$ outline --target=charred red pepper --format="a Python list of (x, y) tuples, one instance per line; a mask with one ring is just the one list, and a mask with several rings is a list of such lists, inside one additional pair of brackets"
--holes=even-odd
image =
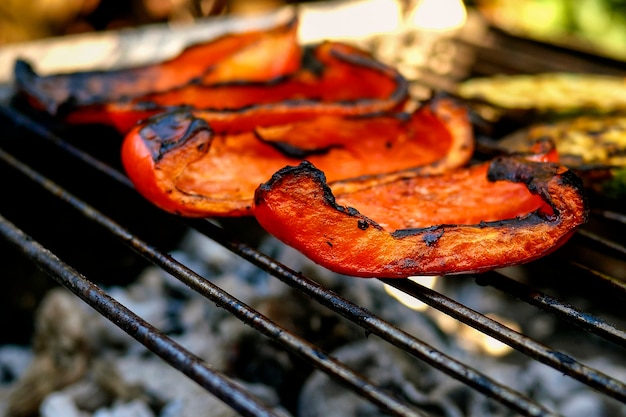
[(333, 183), (328, 184), (323, 173), (308, 162), (283, 168), (256, 190), (254, 213), (261, 226), (280, 240), (298, 250), (320, 265), (339, 273), (361, 277), (397, 278), (418, 275), (443, 275), (484, 271), (528, 262), (550, 253), (566, 241), (575, 228), (587, 220), (588, 208), (580, 179), (570, 170), (555, 163), (531, 161), (523, 157), (506, 156), (497, 158), (486, 164), (452, 171), (441, 175), (398, 179), (355, 193), (333, 195)]
[[(268, 82), (243, 81), (216, 85), (206, 85), (192, 84), (168, 91), (145, 95), (128, 101), (121, 102), (117, 101), (95, 106), (87, 106), (68, 114), (67, 121), (71, 123), (101, 123), (115, 125), (119, 131), (126, 133), (138, 120), (169, 110), (176, 106), (187, 106), (193, 109), (195, 116), (208, 120), (215, 131), (246, 131), (258, 126), (287, 123), (323, 114), (340, 115), (354, 115), (385, 111), (399, 108), (406, 102), (408, 91), (406, 79), (396, 70), (381, 63), (358, 48), (335, 42), (325, 42), (306, 50), (302, 66), (295, 72), (279, 79)], [(266, 54), (271, 55), (276, 52), (268, 48)]]
[(288, 23), (268, 29), (232, 33), (188, 47), (172, 59), (149, 65), (119, 70), (78, 72), (41, 76), (35, 73), (30, 64), (22, 60), (16, 62), (14, 72), (17, 90), (28, 98), (31, 105), (55, 116), (63, 106), (68, 111), (87, 106), (113, 102), (165, 91), (191, 83), (204, 85), (245, 80), (247, 82), (273, 80), (296, 71), (300, 66), (302, 50), (297, 40), (297, 19), (292, 19)]
[(439, 172), (468, 163), (473, 151), (473, 136), (466, 108), (447, 98), (438, 98), (424, 105), (411, 114), (397, 113), (352, 117), (326, 116), (287, 125), (275, 126), (237, 134), (215, 134), (211, 125), (187, 111), (176, 111), (162, 114), (144, 121), (130, 131), (122, 144), (122, 160), (127, 173), (139, 192), (156, 205), (167, 211), (181, 215), (198, 217), (251, 215), (253, 198), (256, 187), (285, 165), (297, 163), (305, 159), (324, 169), (329, 179), (333, 180), (368, 175), (375, 180), (377, 174), (396, 172), (396, 175), (407, 175), (424, 170)]

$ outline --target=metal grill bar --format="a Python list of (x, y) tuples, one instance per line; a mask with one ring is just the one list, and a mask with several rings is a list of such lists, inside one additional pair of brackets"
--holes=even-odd
[[(320, 302), (359, 324), (369, 331), (408, 351), (439, 369), (513, 408), (530, 415), (546, 415), (547, 410), (534, 411), (519, 403), (519, 399), (510, 396), (508, 388), (499, 386), (492, 381), (485, 382), (485, 375), (469, 372), (463, 365), (444, 355), (430, 347), (407, 335), (385, 322), (371, 315), (371, 313), (355, 305), (269, 258), (244, 244), (234, 242), (218, 227), (204, 220), (198, 222), (190, 220), (190, 224), (203, 233), (249, 261), (267, 270), (284, 282), (303, 291)], [(554, 351), (535, 342), (464, 306), (446, 298), (431, 290), (405, 280), (383, 280), (388, 284), (398, 288), (507, 344), (615, 398), (622, 400), (626, 399), (626, 389), (622, 383), (597, 372), (580, 364), (567, 355)], [(127, 178), (104, 163), (92, 164), (92, 157), (80, 150), (71, 146), (39, 124), (20, 114), (20, 121), (23, 126), (36, 131), (44, 137), (58, 144), (85, 162), (103, 171), (128, 186), (133, 186)], [(616, 334), (618, 342), (623, 340), (623, 334), (600, 320), (596, 320), (595, 326), (600, 333)], [(564, 311), (569, 307), (557, 302), (551, 305)], [(7, 113), (16, 113), (12, 110), (3, 110)]]
[(607, 249), (614, 251), (622, 255), (626, 255), (626, 248), (625, 246), (609, 240), (597, 234), (584, 229), (579, 229), (581, 230), (577, 230), (578, 235), (582, 236), (590, 241), (600, 245)]
[(198, 229), (206, 235), (256, 265), (269, 272), (277, 278), (291, 286), (300, 290), (317, 301), (361, 326), (372, 333), (413, 355), (481, 392), (526, 415), (548, 416), (553, 414), (534, 402), (529, 400), (523, 395), (495, 382), (490, 378), (451, 358), (436, 349), (406, 333), (372, 314), (367, 310), (345, 299), (323, 287), (311, 280), (242, 243), (234, 242), (223, 234), (222, 230), (208, 222), (203, 225), (197, 225)]
[(425, 303), (437, 309), (526, 354), (608, 395), (626, 403), (626, 384), (599, 372), (580, 363), (568, 355), (545, 346), (451, 299), (435, 291), (409, 280), (401, 280), (385, 279), (384, 282), (413, 296)]
[[(324, 371), (336, 380), (348, 386), (354, 391), (392, 415), (401, 416), (420, 416), (421, 414), (411, 409), (328, 355), (320, 349), (297, 337), (232, 296), (177, 261), (141, 240), (110, 219), (64, 190), (53, 182), (42, 176), (0, 149), (0, 159), (15, 168), (58, 197), (68, 203), (86, 217), (102, 226), (129, 246), (139, 254), (173, 275), (191, 288), (237, 317), (243, 322), (249, 325)], [(145, 337), (141, 323), (123, 325), (123, 329), (137, 333), (132, 335), (141, 342)], [(105, 316), (117, 324), (114, 314)], [(94, 305), (88, 303), (98, 310), (98, 302)], [(150, 339), (146, 339), (150, 343), (146, 346), (151, 347)], [(550, 415), (548, 414), (529, 414), (533, 415)]]
[(626, 68), (626, 63), (606, 57), (602, 57), (566, 47), (537, 42), (527, 39), (520, 39), (498, 30), (491, 30), (488, 35), (475, 39), (457, 37), (454, 41), (466, 46), (481, 59), (474, 60), (472, 68), (474, 73), (489, 75), (499, 73), (534, 73), (552, 71), (572, 71), (621, 75)]
[(548, 295), (496, 272), (488, 272), (475, 277), (478, 285), (489, 285), (505, 293), (513, 296), (523, 301), (541, 308), (562, 318), (578, 326), (620, 346), (626, 348), (626, 332), (618, 329), (612, 325), (590, 314), (581, 311), (570, 305), (563, 303)]
[[(291, 284), (293, 283), (293, 278), (296, 277), (300, 284), (299, 287), (307, 288), (309, 295), (313, 295), (324, 303), (337, 309), (337, 305), (342, 306), (339, 310), (343, 315), (353, 319), (357, 318), (357, 321), (361, 321), (361, 325), (370, 331), (384, 336), (398, 346), (398, 339), (404, 339), (396, 334), (397, 329), (386, 330), (381, 332), (381, 328), (384, 329), (384, 326), (380, 327), (380, 323), (373, 322), (369, 319), (364, 320), (359, 318), (368, 316), (367, 312), (357, 306), (351, 305), (345, 305), (346, 301), (339, 298), (336, 294), (332, 294), (320, 287), (316, 288), (311, 293), (311, 285), (316, 286), (316, 284), (296, 274), (292, 271), (288, 271), (284, 266), (278, 264), (274, 261), (255, 251), (242, 245), (228, 240), (228, 238), (221, 238), (216, 236), (216, 232), (223, 233), (218, 227), (207, 222), (203, 222), (206, 226), (201, 228), (206, 230), (207, 226), (215, 229), (211, 232), (206, 234), (211, 237), (215, 238), (230, 249), (257, 264), (269, 266), (273, 273), (285, 281)], [(545, 413), (548, 411), (535, 412), (524, 408), (520, 409), (519, 405), (513, 407), (520, 411), (524, 412), (528, 415), (550, 415)], [(426, 346), (428, 353), (426, 359), (432, 364), (438, 360), (433, 360), (433, 351)], [(601, 377), (596, 379), (600, 385), (601, 390), (606, 382), (602, 377)], [(89, 156), (76, 149), (72, 150), (83, 156), (83, 159), (88, 160)], [(444, 368), (449, 366), (449, 358), (443, 358)], [(394, 280), (390, 284), (395, 284), (401, 286), (404, 281)], [(492, 394), (493, 387), (488, 383), (487, 393)], [(118, 172), (103, 164), (102, 167), (107, 167), (105, 171)], [(121, 174), (119, 178), (124, 178), (123, 182), (128, 185), (129, 183)], [(50, 182), (43, 179), (40, 180), (49, 186)], [(623, 387), (618, 387), (617, 392), (623, 392)], [(565, 356), (558, 355), (554, 356), (562, 359), (566, 358)], [(485, 392), (485, 388), (477, 387), (481, 392)], [(419, 353), (414, 353), (418, 357), (424, 355)], [(593, 386), (593, 373), (591, 373), (592, 379), (591, 385)], [(466, 370), (462, 370), (461, 373), (466, 375)], [(457, 305), (454, 309), (461, 311)], [(26, 126), (33, 126), (29, 122)], [(47, 136), (55, 137), (51, 133)], [(443, 370), (450, 374), (450, 370)], [(278, 271), (284, 271), (281, 273), (275, 273)], [(418, 298), (421, 298), (415, 294), (412, 294)], [(480, 381), (482, 376), (478, 375)], [(478, 317), (485, 317), (478, 314)], [(284, 278), (289, 276), (289, 280)], [(558, 364), (563, 363), (560, 360)], [(470, 382), (469, 380), (470, 385), (475, 385)], [(510, 401), (504, 401), (506, 404)], [(55, 193), (58, 194), (58, 189)], [(413, 350), (407, 347), (408, 350)], [(610, 381), (608, 386), (611, 386)]]
[(601, 282), (607, 288), (612, 291), (615, 291), (617, 294), (626, 295), (626, 283), (618, 279), (594, 270), (593, 269), (574, 261), (568, 261), (573, 265), (581, 269), (594, 276), (595, 280)]
[[(362, 309), (341, 298), (271, 259), (249, 247), (232, 241), (220, 228), (206, 221), (192, 222), (197, 229), (246, 259), (272, 273), (280, 279), (290, 285), (298, 288), (329, 307), (374, 333), (482, 392), (527, 415), (550, 415), (548, 410), (535, 409), (535, 405), (528, 407), (523, 396), (521, 403), (515, 394), (511, 397), (508, 389), (490, 381), (486, 383), (483, 374), (469, 372), (462, 364), (455, 363), (453, 359), (441, 355), (428, 346), (401, 332)], [(560, 370), (616, 398), (623, 400), (626, 396), (623, 384), (580, 365), (570, 357), (559, 352), (553, 352), (549, 348), (533, 346), (529, 349), (525, 340), (521, 342), (507, 333), (512, 331), (475, 312), (467, 312), (462, 305), (453, 303), (450, 310), (456, 318)], [(122, 174), (62, 140), (41, 125), (11, 109), (0, 107), (1, 111), (19, 121), (20, 125), (29, 129), (58, 145), (84, 162), (104, 172), (127, 186), (132, 186), (129, 180)], [(436, 308), (445, 310), (447, 302), (441, 302), (441, 296), (434, 292), (430, 302), (414, 290), (417, 284), (399, 280), (388, 280), (388, 284), (400, 288)], [(594, 325), (600, 333), (604, 332), (609, 334), (608, 338), (616, 338), (619, 344), (623, 343), (623, 333), (600, 321), (596, 320)], [(550, 305), (562, 310), (568, 307), (557, 302)], [(40, 180), (45, 183), (51, 184), (44, 179)], [(412, 287), (409, 291), (405, 286)]]
[(607, 219), (610, 219), (626, 225), (626, 215), (625, 215), (608, 210), (595, 210), (592, 212)]
[[(205, 220), (197, 222), (191, 219), (187, 221), (204, 234), (246, 259), (268, 271), (286, 283), (301, 290), (322, 304), (327, 306), (363, 327), (368, 331), (379, 336), (481, 392), (526, 415), (533, 416), (552, 416), (551, 412), (528, 398), (492, 380), (486, 376), (446, 355), (427, 344), (396, 328), (365, 309), (346, 300), (309, 279), (295, 272), (244, 244), (232, 241), (220, 228)], [(201, 277), (197, 276), (183, 266), (172, 267), (170, 263), (178, 264), (169, 258), (157, 255), (131, 235), (93, 209), (11, 157), (4, 152), (0, 151), (1, 158), (53, 193), (79, 209), (84, 215), (101, 224), (130, 245), (141, 254), (165, 269), (199, 292), (224, 306), (237, 306), (237, 300), (216, 300), (214, 294), (208, 293), (203, 287), (209, 284)], [(81, 160), (88, 161), (90, 156), (66, 143), (63, 147), (81, 156)], [(271, 329), (263, 332), (273, 338), (286, 334), (284, 330)], [(62, 141), (40, 125), (37, 129), (46, 132), (45, 138)], [(321, 352), (316, 352), (306, 359), (316, 362)], [(105, 164), (97, 164), (98, 168), (102, 167), (107, 173), (114, 170)], [(221, 289), (212, 286), (211, 290), (223, 296)], [(294, 351), (302, 355), (303, 347), (296, 347)], [(130, 182), (124, 177), (123, 183), (130, 186)], [(232, 313), (239, 316), (240, 312), (235, 309)], [(249, 312), (253, 318), (259, 313)], [(322, 369), (329, 368), (316, 363)], [(30, 122), (23, 125), (30, 128)], [(189, 279), (198, 281), (189, 283)], [(181, 269), (185, 272), (181, 277)], [(191, 274), (191, 278), (184, 275)]]
[[(523, 395), (495, 382), (486, 376), (442, 353), (431, 346), (411, 336), (372, 314), (367, 310), (348, 301), (249, 247), (243, 244), (234, 242), (218, 227), (207, 221), (192, 222), (202, 232), (253, 263), (267, 270), (284, 282), (297, 288), (375, 334), (469, 385), (481, 392), (526, 415), (533, 416), (552, 416), (551, 412)], [(258, 313), (242, 304), (171, 258), (160, 253), (144, 243), (95, 210), (69, 194), (52, 182), (41, 176), (0, 149), (0, 158), (51, 192), (72, 205), (87, 217), (100, 224), (127, 243), (140, 254), (157, 264), (200, 293), (216, 302), (247, 323), (274, 339), (280, 340), (293, 351), (311, 361), (334, 377), (345, 383), (375, 403), (381, 405), (369, 383), (361, 381), (318, 349), (292, 337), (283, 329), (277, 327)], [(410, 409), (408, 414), (387, 399), (383, 407), (403, 415), (412, 415)], [(83, 154), (80, 150), (67, 145), (74, 153)], [(50, 132), (45, 138), (56, 138)], [(111, 168), (102, 163), (108, 173)], [(130, 185), (128, 181), (124, 179), (123, 184)], [(89, 159), (85, 154), (81, 159)]]
[[(142, 256), (159, 266), (202, 295), (215, 302), (245, 323), (321, 369), (327, 374), (393, 415), (420, 415), (417, 411), (410, 409), (320, 350), (288, 332), (154, 247), (133, 235), (121, 226), (0, 149), (0, 159), (65, 201), (84, 215), (116, 236)], [(186, 219), (184, 222), (241, 257), (363, 328), (458, 380), (524, 415), (537, 416), (552, 416), (556, 414), (522, 394), (500, 384), (405, 332), (246, 244), (236, 241), (222, 228), (206, 220)], [(228, 379), (179, 346), (111, 298), (76, 271), (0, 216), (0, 232), (19, 247), (62, 285), (66, 286), (115, 324), (122, 317), (132, 336), (179, 369), (244, 415), (276, 415), (244, 391), (232, 392)], [(407, 280), (380, 280), (401, 290), (438, 310), (611, 397), (626, 403), (626, 384), (612, 378), (501, 324), (437, 292)], [(501, 72), (540, 72), (549, 67), (554, 70), (576, 68), (602, 69), (596, 72), (620, 72), (613, 62), (593, 62), (564, 53), (547, 65), (542, 53), (546, 50), (541, 45), (503, 48), (459, 40), (475, 49), (481, 57), (472, 69), (475, 74)], [(495, 272), (475, 276), (477, 285), (487, 285), (576, 325), (621, 347), (626, 347), (626, 333), (604, 321), (521, 283)], [(80, 161), (128, 187), (133, 186), (126, 176), (54, 134), (43, 124), (38, 123), (12, 108), (0, 105), (0, 115), (37, 136), (53, 143)], [(626, 247), (585, 229), (579, 229), (575, 237), (586, 245), (597, 245), (620, 256), (626, 255)], [(626, 295), (626, 283), (569, 259), (564, 261), (586, 270), (604, 284)], [(626, 224), (623, 214), (596, 210), (594, 215)], [(511, 43), (506, 37), (486, 41)], [(510, 58), (523, 53), (523, 67), (520, 59)], [(193, 369), (186, 369), (189, 358)]]
[(102, 162), (88, 153), (77, 148), (53, 133), (41, 123), (38, 123), (29, 117), (9, 106), (0, 105), (0, 116), (3, 116), (17, 127), (22, 127), (34, 134), (38, 137), (46, 140), (63, 150), (75, 158), (88, 166), (93, 167), (119, 182), (129, 187), (133, 187), (132, 183), (126, 176)]
[(231, 405), (235, 410), (245, 416), (279, 417), (282, 415), (269, 409), (262, 402), (234, 383), (230, 379), (178, 344), (122, 305), (53, 254), (0, 215), (0, 234), (19, 249), (59, 283), (70, 290), (97, 311), (142, 344), (220, 399)]

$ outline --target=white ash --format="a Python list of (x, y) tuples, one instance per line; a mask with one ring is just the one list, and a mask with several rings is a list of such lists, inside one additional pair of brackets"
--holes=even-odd
[[(36, 341), (31, 348), (6, 347), (0, 348), (0, 369), (4, 377), (0, 386), (0, 415), (23, 417), (36, 412), (42, 417), (184, 417), (191, 416), (228, 417), (237, 415), (233, 410), (177, 370), (170, 366), (66, 290), (51, 291), (38, 313)], [(314, 343), (374, 382), (434, 417), (510, 417), (515, 413), (432, 367), (383, 341), (332, 312), (203, 236), (191, 232), (173, 257), (287, 329)], [(379, 410), (289, 353), (212, 302), (207, 300), (159, 268), (149, 267), (131, 285), (105, 289), (116, 299), (215, 368), (229, 375), (238, 383), (287, 417), (380, 416)], [(417, 313), (387, 295), (380, 281), (341, 276), (320, 268), (295, 251), (269, 238), (261, 244), (261, 251), (329, 288), (461, 362), (467, 363), (501, 383), (530, 396), (546, 406), (569, 417), (589, 416), (609, 417), (626, 411), (578, 382), (536, 361), (515, 352), (502, 359), (467, 350), (450, 334), (441, 329), (432, 310)], [(497, 311), (502, 314), (518, 309), (497, 299), (494, 294), (470, 282), (465, 286), (455, 277), (452, 297), (481, 311)], [(626, 380), (626, 371), (609, 358), (600, 358), (589, 364)], [(526, 328), (544, 335), (556, 330), (552, 323)], [(534, 323), (533, 309), (520, 308), (521, 322)], [(37, 381), (36, 376), (45, 377), (47, 381)], [(28, 403), (28, 392), (35, 394)]]
[[(502, 405), (495, 403), (468, 386), (437, 371), (387, 343), (372, 339), (344, 346), (332, 353), (334, 357), (356, 369), (389, 392), (433, 417), (518, 417), (517, 413)], [(607, 400), (576, 381), (547, 366), (535, 361), (528, 361), (522, 365), (500, 362), (493, 358), (466, 357), (462, 360), (482, 372), (488, 369), (494, 380), (514, 390), (524, 393), (549, 409), (561, 415), (569, 417), (612, 417), (625, 414), (626, 406)], [(305, 417), (380, 416), (380, 411), (369, 402), (333, 381), (320, 371), (315, 371), (303, 387), (297, 416)], [(607, 369), (597, 362), (590, 366), (600, 365), (598, 369)], [(626, 376), (623, 369), (620, 377)]]

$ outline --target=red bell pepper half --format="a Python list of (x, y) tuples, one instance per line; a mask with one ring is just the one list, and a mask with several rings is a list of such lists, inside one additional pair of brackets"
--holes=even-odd
[(536, 162), (520, 156), (502, 156), (482, 165), (450, 171), (439, 175), (394, 179), (357, 192), (335, 195), (332, 183), (328, 184), (323, 172), (308, 162), (283, 168), (256, 190), (254, 213), (261, 226), (278, 239), (298, 250), (317, 263), (337, 273), (361, 277), (398, 278), (419, 275), (442, 275), (478, 272), (525, 263), (546, 255), (562, 245), (577, 227), (587, 221), (588, 208), (580, 179), (570, 170), (553, 162)]
[(281, 167), (307, 160), (323, 168), (329, 178), (333, 180), (366, 176), (371, 183), (379, 174), (412, 175), (421, 171), (440, 172), (466, 164), (473, 152), (473, 134), (466, 108), (447, 98), (442, 98), (426, 104), (410, 114), (398, 113), (379, 114), (355, 117), (325, 116), (284, 125), (277, 125), (236, 134), (217, 134), (210, 123), (183, 110), (160, 114), (144, 121), (135, 127), (126, 135), (122, 147), (122, 160), (125, 170), (138, 191), (149, 200), (166, 211), (185, 216), (199, 217), (251, 215), (254, 192), (258, 185), (268, 179)]

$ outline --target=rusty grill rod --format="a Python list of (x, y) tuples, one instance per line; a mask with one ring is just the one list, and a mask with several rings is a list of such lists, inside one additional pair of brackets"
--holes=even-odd
[(596, 214), (603, 217), (607, 219), (613, 220), (622, 224), (626, 224), (626, 215), (608, 210), (592, 210), (592, 213)]
[[(310, 296), (373, 333), (379, 336), (490, 397), (527, 416), (556, 416), (552, 412), (524, 395), (498, 383), (485, 375), (459, 362), (375, 316), (365, 309), (346, 300), (246, 245), (235, 242), (224, 236), (223, 230), (203, 219), (198, 227), (211, 238), (290, 285), (298, 288)], [(97, 211), (0, 149), (0, 158), (58, 197), (69, 203), (87, 217), (103, 226), (141, 255), (162, 267), (187, 285), (214, 301), (252, 327), (281, 342), (297, 354), (304, 357), (335, 378), (348, 376), (349, 381), (339, 378), (340, 382), (346, 383), (370, 400), (378, 404), (387, 394), (379, 393), (366, 382), (353, 375), (339, 363), (329, 359), (324, 353), (294, 338), (286, 331), (275, 326), (256, 311), (249, 309), (212, 284), (169, 257), (155, 250)], [(411, 410), (404, 414), (403, 405), (391, 406), (396, 401), (392, 399), (383, 407), (400, 413), (396, 415), (415, 415)], [(68, 145), (74, 153), (83, 154), (80, 150)], [(92, 158), (86, 154), (80, 159), (87, 160)], [(107, 171), (116, 171), (103, 164)], [(129, 180), (123, 180), (124, 184), (131, 185)], [(55, 138), (53, 134), (49, 132), (48, 137)]]
[(488, 285), (529, 304), (536, 306), (556, 315), (567, 321), (572, 323), (605, 339), (612, 342), (621, 347), (626, 348), (626, 332), (618, 329), (612, 325), (590, 314), (581, 311), (572, 306), (562, 302), (538, 290), (530, 288), (513, 279), (507, 277), (497, 272), (492, 271), (481, 274), (475, 277), (477, 285)]
[(244, 389), (237, 385), (224, 375), (184, 348), (111, 297), (53, 254), (0, 215), (0, 234), (31, 259), (45, 272), (135, 339), (170, 364), (179, 370), (244, 416), (255, 416), (280, 417), (283, 415), (273, 411)]
[(622, 402), (626, 402), (626, 384), (584, 365), (562, 352), (553, 350), (546, 346), (503, 325), (498, 322), (475, 311), (431, 289), (409, 280), (386, 279), (381, 281), (406, 293), (458, 320), (540, 361)]
[[(359, 325), (371, 333), (376, 335), (436, 368), (488, 396), (494, 398), (525, 415), (553, 415), (549, 411), (530, 400), (526, 396), (496, 382), (490, 378), (454, 359), (376, 316), (366, 309), (347, 300), (310, 279), (250, 247), (246, 244), (234, 241), (224, 234), (223, 230), (207, 221), (201, 221), (205, 224), (197, 224), (195, 227), (204, 234), (255, 265), (268, 272), (290, 286), (299, 290), (320, 303)], [(409, 280), (395, 279), (403, 282)]]
[[(0, 105), (0, 114), (4, 114), (20, 126), (51, 142), (86, 164), (95, 168), (130, 188), (134, 188), (132, 182), (123, 174), (85, 152), (73, 146), (51, 132), (47, 128), (12, 108)], [(626, 333), (600, 319), (584, 314), (569, 306), (555, 299), (550, 299), (549, 302), (542, 302), (543, 307), (550, 305), (549, 312), (557, 313), (566, 320), (622, 346), (626, 345)], [(271, 271), (277, 266), (274, 260), (241, 243), (233, 242), (231, 238), (225, 235), (222, 229), (207, 222), (194, 219), (188, 219), (187, 223), (240, 256), (263, 269)], [(532, 298), (548, 299), (536, 290), (498, 274), (498, 279), (489, 280), (489, 284), (511, 294), (531, 304), (538, 302)], [(277, 269), (274, 275), (283, 281), (291, 285), (292, 280), (298, 280), (299, 274), (290, 274), (288, 268), (281, 265), (282, 269)], [(584, 237), (590, 237), (593, 241), (598, 242), (608, 248), (621, 248), (626, 254), (626, 249), (622, 246), (618, 245), (590, 232), (584, 231)], [(626, 217), (618, 213), (608, 212), (601, 212), (601, 216), (626, 223)], [(299, 288), (320, 301), (324, 301), (324, 297), (316, 297), (316, 290), (301, 284)], [(597, 274), (599, 279), (614, 281), (603, 275)], [(614, 284), (623, 289), (623, 284), (617, 282)], [(283, 280), (283, 274), (291, 277)], [(528, 293), (532, 296), (522, 296)], [(480, 278), (476, 279), (480, 285)], [(507, 282), (506, 289), (503, 282)]]
[[(52, 181), (44, 177), (17, 160), (0, 148), (0, 159), (21, 172), (50, 192), (76, 209), (85, 217), (99, 224), (130, 247), (137, 253), (160, 267), (200, 294), (214, 302), (245, 323), (264, 334), (299, 356), (314, 364), (332, 377), (392, 415), (419, 417), (423, 415), (413, 410), (330, 356), (315, 346), (299, 338), (215, 285), (186, 267), (168, 255), (161, 252), (135, 236), (112, 220), (63, 189)], [(139, 332), (134, 337), (142, 343), (146, 340), (150, 349), (154, 341), (165, 343), (159, 335), (143, 327), (143, 319), (133, 324), (134, 316), (122, 321), (124, 331)], [(85, 300), (99, 311), (101, 300), (97, 297)], [(118, 321), (114, 312), (106, 311), (105, 317), (117, 325)], [(534, 413), (528, 415), (547, 416), (552, 414)], [(186, 364), (183, 357), (181, 362), (184, 370)], [(70, 282), (72, 291), (76, 283)], [(91, 288), (87, 294), (95, 294)], [(7, 233), (4, 226), (0, 232)], [(201, 385), (205, 386), (209, 381), (204, 381)], [(127, 314), (122, 309), (119, 314)], [(24, 241), (31, 241), (26, 236)], [(76, 294), (83, 298), (83, 293)], [(40, 261), (36, 256), (35, 260)], [(210, 384), (211, 389), (215, 388)]]
[(453, 39), (459, 44), (471, 49), (480, 59), (474, 60), (472, 69), (475, 73), (489, 75), (500, 73), (522, 73), (555, 72), (561, 71), (570, 72), (605, 73), (621, 76), (626, 68), (626, 63), (620, 60), (589, 53), (567, 47), (519, 37), (491, 27), (487, 35), (472, 39), (457, 36)]
[[(533, 402), (527, 403), (524, 397), (512, 397), (515, 404), (511, 405), (499, 397), (498, 385), (491, 386), (485, 382), (468, 380), (465, 366), (461, 364), (458, 370), (450, 366), (449, 360), (456, 366), (454, 360), (446, 358), (436, 351), (422, 352), (420, 346), (414, 346), (415, 340), (367, 311), (345, 300), (314, 282), (248, 246), (234, 241), (220, 228), (206, 221), (190, 221), (194, 227), (243, 258), (267, 271), (289, 285), (302, 291), (328, 307), (364, 327), (368, 332), (375, 333), (391, 343), (404, 349), (449, 374), (526, 415), (554, 415), (540, 407), (536, 408)], [(623, 384), (586, 367), (563, 353), (553, 351), (546, 347), (434, 291), (406, 280), (382, 280), (387, 283), (401, 289), (437, 309), (519, 350), (536, 359), (548, 364), (585, 383), (624, 402), (626, 395)], [(508, 278), (502, 282), (503, 277), (494, 272), (492, 277), (475, 279), (479, 285), (489, 285), (558, 316), (619, 345), (624, 347), (624, 333), (601, 320), (581, 312), (570, 306), (538, 292), (523, 284)], [(39, 136), (50, 140), (76, 157), (122, 183), (133, 187), (127, 177), (60, 139), (45, 128), (17, 112), (0, 106), (0, 111)], [(601, 237), (589, 236), (583, 231), (582, 236), (613, 246)], [(0, 232), (13, 233), (4, 229), (4, 221), (0, 216)], [(98, 222), (101, 216), (89, 207), (89, 215), (95, 215)], [(24, 245), (28, 245), (29, 239), (25, 237)], [(256, 328), (257, 323), (252, 321), (251, 326)], [(156, 253), (157, 258), (164, 255)], [(537, 414), (530, 414), (534, 409)], [(44, 183), (50, 182), (43, 178)]]
[[(199, 231), (258, 266), (267, 270), (287, 284), (295, 287), (375, 334), (404, 349), (450, 375), (472, 386), (481, 392), (496, 398), (493, 388), (495, 383), (483, 384), (484, 375), (477, 374), (468, 376), (467, 370), (450, 367), (452, 363), (463, 366), (451, 358), (432, 356), (433, 348), (425, 344), (416, 349), (415, 344), (417, 340), (394, 328), (381, 331), (389, 325), (369, 312), (329, 291), (251, 248), (244, 244), (235, 243), (218, 227), (206, 221), (195, 222), (191, 221)], [(449, 299), (434, 291), (422, 287), (423, 291), (416, 291), (420, 286), (405, 280), (382, 280), (408, 293), (437, 309), (471, 326), (544, 363), (562, 371), (570, 376), (626, 403), (626, 385), (597, 371), (583, 365), (564, 353), (557, 352), (516, 332), (485, 316)], [(616, 334), (618, 340), (623, 339), (623, 333), (601, 320), (580, 314), (566, 305), (555, 300), (551, 307), (561, 309), (561, 316), (567, 315), (569, 320), (584, 328), (594, 328), (594, 333), (602, 335)], [(69, 145), (40, 125), (37, 130), (45, 133), (45, 137), (61, 145), (87, 163), (95, 158)], [(132, 183), (125, 176), (101, 162), (94, 166), (124, 183), (132, 188)], [(518, 407), (507, 398), (498, 399), (513, 408)], [(24, 116), (20, 119), (23, 125), (30, 128), (29, 118)], [(424, 291), (433, 295), (424, 299), (419, 298)], [(503, 386), (500, 395), (505, 397), (508, 390)], [(360, 318), (373, 316), (372, 322), (364, 321)]]
[(607, 249), (611, 250), (622, 255), (626, 255), (626, 247), (615, 242), (613, 242), (595, 233), (591, 232), (587, 230), (579, 230), (578, 235), (592, 242), (600, 245)]
[(24, 128), (39, 137), (44, 139), (58, 147), (83, 163), (89, 166), (93, 167), (119, 182), (129, 187), (134, 187), (129, 178), (98, 159), (72, 145), (52, 132), (42, 124), (37, 122), (24, 114), (8, 106), (0, 104), (0, 115), (5, 117), (12, 122), (15, 126)]
[(608, 275), (593, 269), (578, 262), (570, 260), (570, 263), (576, 267), (581, 269), (592, 275), (594, 279), (601, 281), (606, 287), (623, 295), (626, 295), (626, 283), (617, 278)]
[[(361, 320), (362, 315), (355, 313), (361, 307), (352, 305), (342, 308), (342, 300), (334, 294), (328, 294), (328, 290), (320, 287), (318, 292), (303, 284), (308, 280), (253, 249), (241, 244), (230, 241), (228, 237), (219, 238), (224, 231), (208, 222), (204, 221), (205, 227), (199, 227), (203, 233), (212, 238), (246, 259), (263, 268), (288, 284), (299, 288), (322, 303), (334, 309), (346, 317), (358, 323), (369, 331), (382, 337), (394, 344), (405, 349), (441, 370), (470, 385), (482, 392), (507, 404), (506, 400), (494, 395), (492, 387), (477, 386), (472, 381), (468, 381), (463, 372), (459, 375), (450, 369), (447, 360), (442, 364), (432, 357), (432, 349), (424, 357), (413, 351), (410, 346), (404, 346), (393, 332), (387, 334), (380, 332), (380, 327), (367, 321)], [(589, 385), (594, 386), (600, 391), (624, 401), (625, 395), (624, 385), (620, 382), (598, 373), (583, 366), (565, 354), (547, 349), (540, 356), (548, 358), (548, 364), (555, 362), (560, 370), (564, 364), (554, 358), (560, 358), (571, 364), (565, 366), (564, 372)], [(515, 339), (507, 341), (507, 328), (475, 312), (464, 322), (482, 331), (479, 323), (483, 320), (491, 321), (497, 328), (492, 336), (514, 347), (517, 343)], [(45, 128), (40, 128), (47, 133), (45, 137), (57, 141), (76, 154), (84, 161), (89, 163), (91, 156), (65, 143)], [(105, 164), (100, 164), (106, 172), (118, 173), (113, 177), (121, 178), (123, 183), (132, 186), (128, 179), (109, 167)], [(441, 310), (436, 301), (431, 305)], [(529, 351), (522, 343), (522, 352)], [(503, 332), (505, 336), (498, 337), (499, 330)], [(23, 117), (22, 122), (28, 122), (29, 118)], [(459, 313), (461, 318), (468, 313)], [(399, 284), (401, 280), (392, 280)], [(30, 128), (30, 123), (23, 124)], [(599, 320), (594, 325), (603, 322)], [(479, 318), (476, 322), (474, 315)], [(578, 320), (575, 316), (571, 320)], [(318, 285), (310, 282), (314, 286)]]

